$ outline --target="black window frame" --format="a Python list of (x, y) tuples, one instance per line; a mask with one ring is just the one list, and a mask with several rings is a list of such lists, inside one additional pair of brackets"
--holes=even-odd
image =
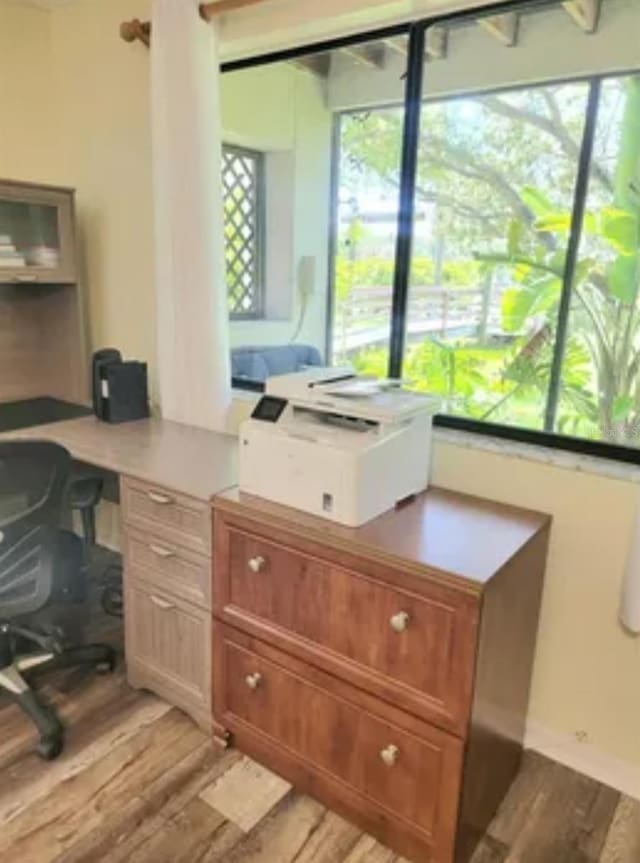
[[(222, 74), (263, 65), (287, 61), (306, 55), (403, 35), (408, 35), (407, 69), (404, 104), (405, 114), (402, 144), (399, 202), (389, 347), (389, 377), (401, 377), (404, 352), (405, 329), (411, 270), (419, 137), (425, 73), (424, 53), (427, 31), (434, 27), (466, 22), (483, 16), (559, 6), (559, 0), (507, 0), (501, 2), (408, 22), (223, 63), (221, 67)], [(590, 86), (574, 191), (572, 222), (569, 238), (545, 414), (544, 431), (445, 414), (436, 414), (434, 424), (438, 427), (632, 464), (640, 466), (640, 449), (607, 442), (569, 436), (550, 431), (554, 424), (568, 329), (570, 303), (585, 214), (602, 82), (609, 78), (639, 73), (640, 68), (533, 82), (530, 86), (586, 81)], [(327, 298), (327, 352), (330, 346), (333, 303), (333, 275), (329, 273)], [(264, 390), (264, 384), (234, 378), (231, 383), (235, 388), (259, 392)], [(335, 163), (332, 169), (332, 205), (336, 197), (337, 169)], [(335, 225), (331, 224), (329, 254), (331, 259), (335, 250)], [(334, 158), (338, 124), (334, 123)], [(330, 221), (335, 222), (335, 207), (331, 206)], [(504, 86), (486, 92), (514, 89)]]

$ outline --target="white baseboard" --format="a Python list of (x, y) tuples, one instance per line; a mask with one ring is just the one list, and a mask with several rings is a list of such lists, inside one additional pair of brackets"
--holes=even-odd
[(574, 736), (553, 731), (534, 721), (528, 721), (525, 739), (525, 748), (534, 750), (560, 763), (634, 798), (640, 800), (640, 767), (606, 753), (589, 743), (581, 741)]

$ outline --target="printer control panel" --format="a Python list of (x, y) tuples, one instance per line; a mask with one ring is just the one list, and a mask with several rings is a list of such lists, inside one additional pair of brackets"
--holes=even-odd
[(278, 421), (288, 403), (286, 399), (269, 395), (265, 395), (259, 401), (251, 415), (251, 418), (268, 422), (274, 423)]

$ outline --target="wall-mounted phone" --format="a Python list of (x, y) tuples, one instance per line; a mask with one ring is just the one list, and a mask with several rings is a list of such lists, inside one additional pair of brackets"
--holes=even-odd
[(304, 256), (300, 258), (298, 265), (298, 275), (297, 279), (298, 287), (298, 291), (302, 300), (311, 296), (316, 290), (316, 256)]
[(316, 256), (303, 256), (299, 259), (297, 271), (297, 288), (299, 296), (299, 313), (296, 328), (290, 340), (291, 343), (295, 342), (301, 332), (311, 300), (316, 288)]

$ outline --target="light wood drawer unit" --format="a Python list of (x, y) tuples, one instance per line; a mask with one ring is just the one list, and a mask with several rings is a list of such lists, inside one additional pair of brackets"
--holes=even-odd
[[(170, 594), (134, 580), (127, 581), (125, 593), (125, 630), (128, 670), (133, 684), (146, 686), (164, 696), (171, 702), (197, 714), (210, 714), (211, 676), (211, 618), (209, 613)], [(154, 683), (159, 683), (162, 691), (158, 690)]]
[(162, 542), (177, 544), (209, 556), (211, 552), (211, 532), (209, 507), (206, 502), (138, 481), (129, 477), (122, 477), (121, 482), (121, 504), (124, 523), (144, 531), (150, 531)]
[(220, 518), (216, 528), (216, 545), (219, 550), (214, 606), (219, 617), (253, 634), (274, 639), (283, 648), (348, 678), (354, 683), (429, 718), (445, 729), (462, 731), (468, 723), (476, 633), (477, 603), (461, 592), (425, 582), (419, 592), (389, 586), (369, 576), (366, 561), (360, 561), (357, 572), (301, 552), (289, 545), (275, 544), (256, 532), (256, 525), (243, 525)]
[(211, 689), (211, 529), (207, 503), (123, 475), (121, 479), (121, 499), (123, 523), (125, 644), (128, 680), (133, 686), (147, 688), (188, 713), (203, 727), (210, 730), (212, 726)]
[[(216, 698), (225, 725), (260, 753), (260, 741), (265, 740), (277, 748), (276, 766), (280, 772), (296, 781), (291, 761), (303, 762), (319, 771), (319, 781), (330, 795), (337, 794), (334, 803), (339, 809), (341, 799), (356, 798), (377, 826), (383, 825), (396, 846), (405, 848), (407, 853), (413, 853), (419, 842), (423, 861), (426, 847), (435, 849), (434, 860), (447, 858), (456, 821), (463, 745), (458, 738), (422, 723), (419, 734), (411, 733), (386, 718), (381, 718), (358, 705), (358, 692), (328, 675), (317, 672), (311, 681), (308, 667), (275, 649), (268, 650), (258, 641), (224, 626), (216, 634), (217, 691)], [(395, 817), (396, 829), (390, 825), (388, 815)], [(400, 819), (404, 829), (397, 828)]]
[(127, 579), (143, 582), (185, 600), (191, 601), (205, 610), (211, 610), (211, 562), (210, 558), (176, 544), (165, 542), (152, 533), (129, 527), (124, 531), (124, 550)]

